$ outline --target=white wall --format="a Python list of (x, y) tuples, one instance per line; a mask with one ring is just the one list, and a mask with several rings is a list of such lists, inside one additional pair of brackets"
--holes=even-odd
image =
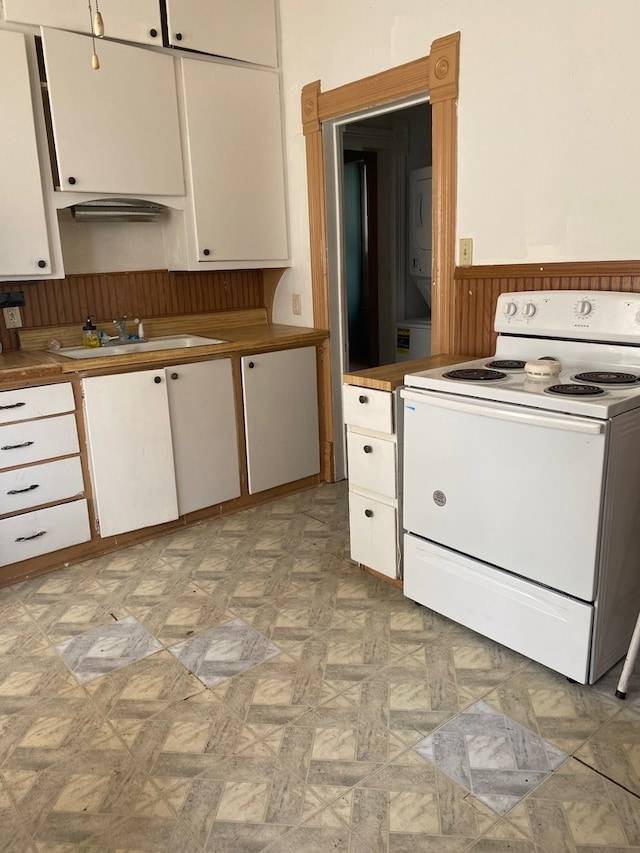
[[(397, 0), (279, 0), (291, 232), (292, 268), (286, 272), (277, 293), (274, 321), (312, 325), (305, 152), (300, 115), (300, 91), (305, 84), (320, 79), (323, 91), (426, 55), (433, 40), (460, 30), (460, 64), (457, 235), (474, 239), (474, 263), (517, 263), (640, 258), (639, 204), (640, 200), (640, 52), (636, 47), (640, 24), (639, 0)], [(303, 317), (291, 315), (291, 293), (302, 293)]]

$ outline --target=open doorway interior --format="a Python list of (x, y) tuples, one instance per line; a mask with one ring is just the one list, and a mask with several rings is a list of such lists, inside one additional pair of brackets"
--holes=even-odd
[(341, 394), (342, 374), (430, 354), (431, 336), (431, 218), (432, 110), (426, 94), (419, 98), (323, 123), (324, 156), (326, 185), (331, 364), (331, 378), (333, 393), (334, 471), (337, 481), (346, 477), (346, 441), (342, 412)]
[(336, 248), (342, 281), (341, 296), (344, 315), (344, 372), (430, 355), (431, 301), (431, 106), (426, 101), (412, 106), (394, 109), (381, 115), (360, 117), (341, 126), (341, 171), (338, 175), (339, 234)]

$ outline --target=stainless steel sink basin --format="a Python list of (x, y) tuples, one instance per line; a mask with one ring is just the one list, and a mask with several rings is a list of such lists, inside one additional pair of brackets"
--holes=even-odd
[(82, 346), (69, 347), (49, 350), (51, 352), (71, 359), (85, 359), (114, 356), (127, 354), (205, 346), (210, 346), (229, 342), (224, 340), (189, 334), (177, 334), (179, 335), (159, 336), (146, 341), (117, 344), (111, 344), (105, 347), (89, 348)]

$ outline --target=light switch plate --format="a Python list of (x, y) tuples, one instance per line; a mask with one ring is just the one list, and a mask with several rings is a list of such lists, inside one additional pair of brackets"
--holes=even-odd
[(459, 266), (468, 266), (472, 265), (473, 242), (473, 238), (461, 238), (459, 241)]

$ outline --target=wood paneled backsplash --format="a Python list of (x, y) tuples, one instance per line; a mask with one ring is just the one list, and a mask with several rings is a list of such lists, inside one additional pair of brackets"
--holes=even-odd
[[(77, 323), (80, 327), (89, 313), (99, 322), (107, 322), (122, 316), (147, 318), (261, 307), (271, 308), (269, 302), (273, 295), (268, 285), (266, 295), (262, 270), (241, 270), (206, 272), (169, 272), (165, 270), (79, 275), (70, 275), (60, 280), (14, 282), (0, 282), (0, 292), (24, 291), (25, 303), (21, 310), (24, 328), (30, 328)], [(4, 323), (0, 321), (0, 340), (4, 349), (18, 349), (17, 333), (5, 329)]]
[(492, 331), (497, 299), (500, 293), (533, 290), (596, 290), (640, 293), (640, 261), (613, 261), (609, 262), (589, 262), (461, 267), (456, 268), (454, 273), (455, 307), (454, 351), (478, 357), (492, 354), (495, 350), (496, 333)]

